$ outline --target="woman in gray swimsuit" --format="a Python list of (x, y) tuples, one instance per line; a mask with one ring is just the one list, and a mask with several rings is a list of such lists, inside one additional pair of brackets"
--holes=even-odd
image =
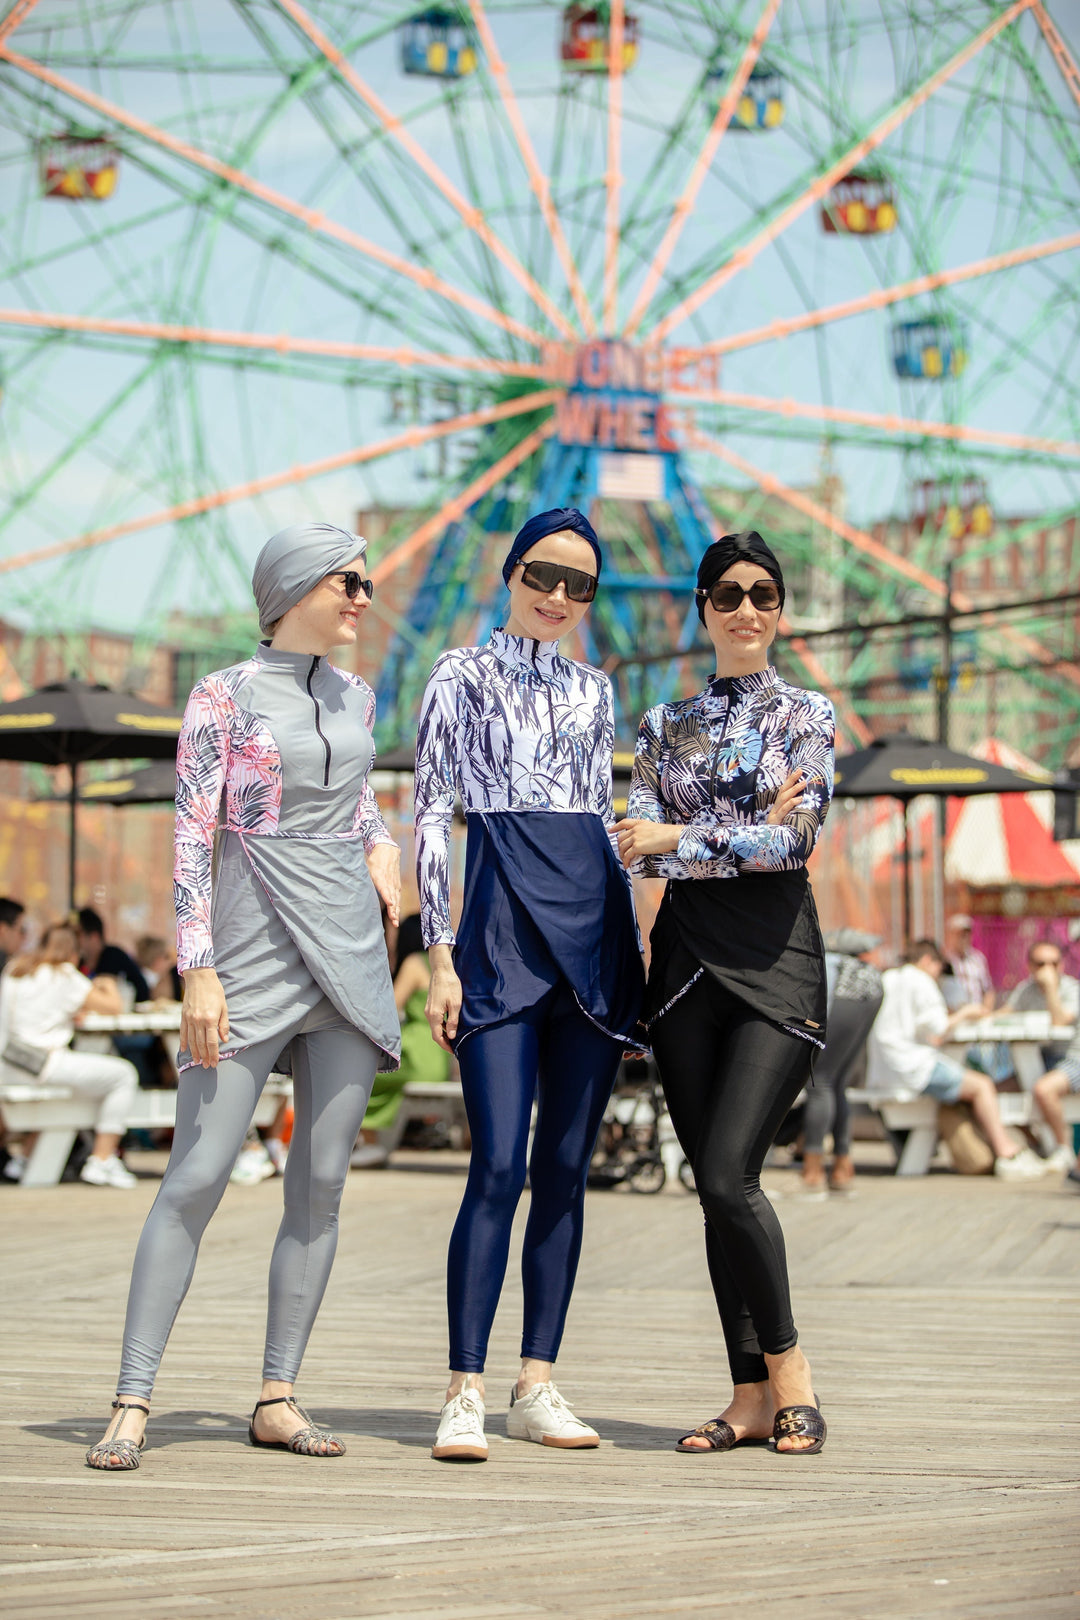
[[(175, 886), (179, 965), (185, 979), (176, 1128), (170, 1162), (138, 1245), (129, 1296), (117, 1398), (106, 1437), (86, 1454), (90, 1467), (113, 1470), (138, 1467), (153, 1384), (171, 1327), (192, 1278), (201, 1234), (219, 1203), (269, 1072), (292, 1066), (296, 1122), (284, 1180), (284, 1213), (271, 1260), (262, 1392), (248, 1428), (251, 1443), (316, 1456), (341, 1456), (342, 1441), (315, 1426), (293, 1399), (293, 1383), (332, 1268), (341, 1191), (377, 1067), (397, 1067), (401, 1040), (380, 916), (379, 895), (397, 922), (401, 853), (387, 833), (368, 781), (373, 756), (374, 695), (364, 682), (326, 662), (331, 647), (352, 644), (371, 593), (363, 539), (328, 525), (309, 522), (281, 531), (261, 550), (252, 581), (265, 640), (250, 660), (202, 679), (191, 694), (178, 747)], [(226, 815), (213, 853), (223, 790)]]

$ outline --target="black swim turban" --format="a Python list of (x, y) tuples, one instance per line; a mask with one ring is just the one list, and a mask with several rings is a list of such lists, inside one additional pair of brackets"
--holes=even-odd
[(531, 548), (542, 539), (552, 534), (567, 531), (573, 532), (587, 541), (593, 549), (596, 561), (596, 570), (598, 577), (603, 566), (599, 540), (589, 520), (577, 508), (556, 508), (535, 515), (527, 520), (517, 534), (503, 565), (502, 576), (508, 585), (514, 567)]
[[(707, 591), (736, 563), (742, 561), (753, 563), (765, 570), (775, 581), (779, 589), (781, 610), (783, 609), (786, 593), (781, 567), (770, 547), (757, 531), (745, 531), (737, 534), (724, 536), (708, 547), (700, 561), (697, 576), (697, 588)], [(704, 623), (705, 597), (697, 597), (698, 618)]]

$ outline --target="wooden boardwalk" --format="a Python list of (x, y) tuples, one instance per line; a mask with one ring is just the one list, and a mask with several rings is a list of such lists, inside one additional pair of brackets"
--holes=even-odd
[(821, 1457), (789, 1460), (759, 1450), (687, 1459), (670, 1449), (675, 1434), (718, 1411), (726, 1396), (722, 1352), (705, 1280), (697, 1202), (675, 1187), (656, 1197), (590, 1193), (585, 1252), (559, 1373), (562, 1386), (605, 1438), (599, 1452), (563, 1453), (499, 1438), (516, 1352), (520, 1300), (513, 1278), (497, 1322), (488, 1373), (492, 1457), (483, 1467), (439, 1466), (428, 1458), (444, 1368), (443, 1257), (463, 1175), (460, 1155), (426, 1155), (404, 1169), (349, 1178), (338, 1264), (299, 1387), (306, 1405), (349, 1437), (348, 1456), (327, 1463), (249, 1449), (241, 1416), (257, 1391), (267, 1257), (279, 1210), (280, 1182), (230, 1190), (209, 1234), (158, 1385), (151, 1446), (137, 1475), (101, 1476), (82, 1467), (83, 1448), (100, 1434), (115, 1367), (128, 1264), (161, 1159), (135, 1156), (147, 1178), (130, 1194), (76, 1187), (0, 1194), (4, 1340), (0, 1609), (6, 1616), (264, 1620), (479, 1620), (557, 1616), (580, 1620), (759, 1613), (773, 1617), (1080, 1616), (1080, 1196), (1056, 1177), (1023, 1187), (937, 1174), (915, 1183), (866, 1174), (856, 1201), (799, 1202), (790, 1172), (774, 1172), (795, 1280), (796, 1314), (831, 1432)]

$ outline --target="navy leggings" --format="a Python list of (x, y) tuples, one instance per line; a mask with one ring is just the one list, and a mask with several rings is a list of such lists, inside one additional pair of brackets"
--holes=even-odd
[(706, 972), (653, 1024), (650, 1036), (673, 1126), (692, 1169), (705, 1217), (707, 1258), (734, 1384), (766, 1381), (768, 1375), (763, 1353), (780, 1354), (798, 1342), (792, 1317), (783, 1233), (774, 1210), (759, 1184), (760, 1169), (777, 1130), (809, 1076), (812, 1045), (763, 1018)]
[(447, 1282), (451, 1371), (482, 1373), (490, 1332), (505, 1275), (513, 1220), (525, 1180), (529, 1129), (534, 1098), (539, 1106), (529, 1170), (531, 1201), (521, 1258), (525, 1308), (521, 1356), (554, 1363), (560, 1346), (581, 1248), (586, 1177), (603, 1111), (610, 1096), (624, 1047), (585, 1018), (565, 981), (560, 981), (535, 1005), (512, 1018), (470, 1033), (456, 1052), (473, 1143), (466, 1190), (450, 1240)]

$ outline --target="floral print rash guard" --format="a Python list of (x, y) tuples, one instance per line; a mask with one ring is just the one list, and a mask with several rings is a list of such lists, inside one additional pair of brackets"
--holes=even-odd
[[(790, 871), (803, 867), (815, 847), (833, 791), (834, 719), (832, 703), (821, 694), (789, 685), (771, 668), (745, 676), (713, 679), (705, 690), (688, 699), (660, 705), (648, 711), (640, 723), (627, 817), (685, 826), (675, 853), (645, 856), (632, 867), (637, 875), (677, 879), (736, 877), (744, 873)], [(783, 781), (794, 768), (802, 769), (805, 785), (800, 809), (781, 826), (767, 825), (768, 812)]]
[(264, 642), (251, 660), (205, 677), (195, 685), (187, 704), (178, 747), (174, 884), (179, 971), (215, 965), (212, 925), (212, 854), (224, 791), (224, 827), (238, 834), (251, 856), (251, 839), (360, 841), (365, 850), (392, 841), (367, 778), (374, 758), (370, 735), (375, 709), (374, 693), (361, 678), (341, 670), (321, 657), (281, 653)]
[(415, 788), (417, 868), (425, 946), (455, 942), (450, 912), (449, 841), (455, 798), (460, 796), (466, 812), (591, 812), (609, 826), (613, 821), (611, 765), (614, 740), (612, 685), (601, 671), (559, 655), (557, 642), (529, 641), (496, 629), (484, 646), (452, 649), (437, 659), (424, 694), (417, 742)]

